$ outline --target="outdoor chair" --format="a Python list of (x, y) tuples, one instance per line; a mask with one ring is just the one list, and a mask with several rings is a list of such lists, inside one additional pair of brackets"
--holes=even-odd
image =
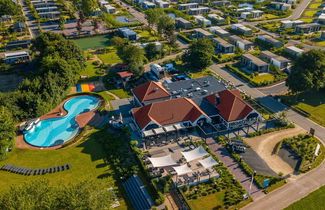
[(63, 166), (59, 166), (61, 167), (61, 171), (64, 171), (65, 169), (64, 165), (61, 165)]
[(56, 171), (56, 167), (52, 167), (52, 173), (55, 173)]
[(44, 175), (45, 173), (45, 169), (41, 169), (41, 174)]
[(61, 167), (59, 166), (56, 167), (58, 173), (59, 172), (61, 171)]
[(72, 168), (71, 164), (66, 164), (68, 165), (68, 169), (71, 169)]

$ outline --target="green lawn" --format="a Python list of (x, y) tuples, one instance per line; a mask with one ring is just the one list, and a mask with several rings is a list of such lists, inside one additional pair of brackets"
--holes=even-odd
[(312, 4), (308, 7), (311, 9), (317, 9), (318, 8), (323, 4), (319, 3), (315, 3), (317, 4)]
[(305, 12), (304, 12), (303, 16), (311, 17), (315, 16), (315, 14), (319, 11), (307, 11)]
[(102, 54), (98, 54), (98, 57), (106, 64), (114, 64), (122, 62), (122, 61), (117, 54), (117, 52), (115, 48), (111, 47), (107, 48), (109, 49), (107, 53)]
[[(117, 189), (116, 183), (111, 174), (113, 170), (103, 161), (104, 155), (101, 145), (96, 141), (102, 137), (101, 131), (94, 129), (85, 137), (85, 141), (69, 147), (57, 150), (46, 150), (42, 151), (36, 150), (32, 150), (16, 149), (12, 152), (11, 152), (6, 160), (0, 162), (1, 166), (7, 163), (23, 167), (38, 169), (36, 168), (45, 168), (67, 164), (71, 164), (72, 168), (69, 170), (51, 174), (31, 176), (26, 176), (0, 171), (0, 188), (2, 193), (9, 189), (10, 185), (23, 183), (38, 179), (48, 179), (52, 185), (74, 183), (90, 178), (99, 179), (105, 179), (108, 186), (103, 186), (103, 188), (111, 187)], [(126, 205), (124, 199), (120, 198), (121, 208), (118, 209), (126, 209)]]
[(159, 39), (160, 38), (154, 35), (152, 35), (146, 30), (135, 30), (133, 31), (137, 32), (137, 36), (141, 37), (140, 40), (141, 42), (141, 40), (146, 42), (151, 41), (158, 41)]
[(265, 81), (270, 81), (270, 82), (274, 81), (274, 75), (266, 73), (267, 74), (260, 74), (254, 77), (252, 80), (257, 83), (261, 83)]
[(213, 209), (218, 206), (223, 206), (224, 194), (225, 196), (224, 192), (218, 192), (209, 195), (200, 197), (196, 199), (188, 200), (189, 205), (194, 209), (207, 210)]
[(279, 16), (271, 14), (265, 14), (261, 17), (268, 19), (272, 19), (279, 18)]
[(314, 19), (312, 18), (300, 18), (302, 19), (298, 19), (307, 23), (309, 23), (313, 22)]
[(304, 93), (297, 96), (297, 103), (295, 100), (296, 97), (292, 96), (285, 96), (283, 97), (286, 103), (287, 103), (292, 106), (302, 110), (310, 114), (310, 119), (314, 121), (323, 126), (325, 126), (325, 91), (319, 91), (321, 92)]
[[(0, 166), (7, 163), (23, 167), (38, 169), (36, 168), (46, 168), (70, 163), (73, 167), (69, 170), (51, 174), (32, 176), (26, 176), (0, 171), (0, 187), (2, 193), (9, 189), (10, 185), (17, 184), (22, 184), (22, 183), (38, 179), (48, 179), (52, 185), (60, 184), (75, 183), (89, 178), (102, 179), (106, 180), (107, 185), (102, 187), (112, 187), (118, 189), (115, 181), (111, 175), (112, 169), (103, 161), (104, 155), (102, 147), (97, 141), (102, 135), (101, 131), (94, 129), (84, 137), (84, 141), (63, 149), (55, 150), (46, 150), (42, 151), (38, 150), (32, 150), (16, 149), (12, 152), (11, 152), (6, 160), (0, 162)], [(120, 200), (121, 204), (121, 209), (126, 209), (125, 201), (121, 198)]]
[(126, 90), (122, 89), (110, 89), (109, 91), (114, 94), (120, 98), (128, 98), (132, 96), (129, 94), (128, 93)]
[(105, 69), (102, 69), (92, 63), (95, 61), (87, 61), (86, 64), (87, 65), (85, 70), (80, 73), (80, 75), (85, 75), (89, 77), (86, 79), (82, 79), (82, 81), (93, 81), (98, 80), (99, 76), (101, 76), (105, 73)]
[(110, 36), (108, 35), (101, 35), (99, 36), (90, 37), (86, 38), (76, 39), (73, 41), (83, 50), (91, 49), (102, 48), (110, 46)]
[(325, 205), (325, 185), (317, 190), (311, 193), (307, 196), (289, 206), (290, 207), (285, 208), (285, 210), (306, 210), (304, 209), (312, 210), (316, 210), (323, 209)]

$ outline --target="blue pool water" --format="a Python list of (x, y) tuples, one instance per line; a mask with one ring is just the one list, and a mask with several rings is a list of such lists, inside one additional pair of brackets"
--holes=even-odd
[(79, 127), (75, 120), (76, 116), (82, 113), (88, 112), (96, 108), (99, 104), (99, 98), (91, 96), (79, 96), (71, 99), (67, 101), (64, 105), (65, 110), (69, 113), (65, 116), (57, 118), (48, 119), (41, 121), (39, 125), (35, 126), (31, 130), (24, 134), (25, 141), (30, 144), (34, 146), (42, 147), (46, 147), (58, 145), (62, 144), (76, 135), (78, 131)]

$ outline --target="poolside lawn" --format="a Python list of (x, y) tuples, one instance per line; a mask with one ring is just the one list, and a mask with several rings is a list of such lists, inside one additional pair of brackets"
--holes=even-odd
[(114, 64), (122, 62), (122, 61), (117, 54), (117, 50), (115, 48), (111, 47), (109, 47), (108, 50), (108, 52), (103, 54), (98, 54), (98, 56), (102, 61), (103, 63), (108, 64)]
[(303, 16), (311, 17), (315, 16), (318, 11), (308, 11), (304, 12)]
[[(11, 152), (6, 160), (0, 162), (0, 166), (1, 166), (7, 163), (18, 166), (37, 169), (40, 168), (45, 168), (67, 164), (71, 164), (72, 168), (69, 170), (50, 174), (34, 176), (25, 176), (2, 171), (0, 171), (0, 193), (9, 190), (10, 185), (17, 184), (22, 184), (22, 183), (38, 179), (48, 179), (52, 185), (60, 184), (75, 183), (89, 178), (100, 179), (105, 179), (108, 186), (103, 186), (103, 188), (112, 187), (117, 189), (116, 181), (112, 178), (112, 169), (103, 161), (104, 155), (101, 145), (96, 141), (103, 136), (103, 131), (94, 129), (85, 137), (85, 141), (76, 144), (69, 147), (57, 150), (32, 150), (16, 149), (12, 152)], [(118, 209), (126, 209), (126, 205), (124, 199), (120, 198), (121, 208)]]
[(307, 196), (296, 202), (290, 205), (289, 207), (285, 208), (285, 210), (302, 210), (306, 209), (311, 210), (316, 210), (323, 209), (325, 205), (325, 185), (317, 190), (311, 193)]
[(294, 107), (302, 110), (310, 114), (310, 119), (323, 126), (325, 126), (325, 92), (323, 89), (323, 91), (307, 93), (303, 93), (297, 96), (283, 96), (283, 98), (287, 104), (288, 104)]
[(274, 79), (274, 75), (267, 73), (265, 74), (260, 74), (254, 77), (252, 80), (257, 83), (261, 83), (266, 81), (269, 82), (273, 82), (275, 78)]

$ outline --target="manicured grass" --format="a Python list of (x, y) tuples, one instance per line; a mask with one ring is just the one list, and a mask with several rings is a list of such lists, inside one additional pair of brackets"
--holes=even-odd
[(278, 18), (280, 17), (272, 14), (265, 14), (261, 17), (268, 19), (273, 19)]
[(224, 192), (219, 192), (204, 196), (203, 196), (193, 200), (188, 200), (189, 205), (194, 209), (208, 210), (216, 208), (218, 206), (222, 207), (223, 205), (224, 196), (225, 196)]
[(142, 38), (139, 39), (147, 42), (150, 41), (158, 41), (159, 39), (160, 38), (154, 35), (152, 35), (146, 30), (136, 30), (134, 31), (137, 32), (137, 35)]
[(322, 4), (318, 3), (314, 4), (312, 4), (308, 7), (311, 9), (315, 9), (319, 8)]
[(92, 63), (95, 61), (87, 61), (86, 64), (87, 65), (85, 70), (80, 73), (80, 75), (85, 75), (89, 77), (86, 79), (82, 79), (82, 81), (93, 81), (98, 80), (99, 76), (101, 76), (105, 73), (105, 69), (102, 69)]
[(300, 20), (305, 21), (303, 22), (309, 23), (313, 22), (314, 19), (312, 18), (302, 18), (298, 20)]
[(122, 62), (122, 61), (117, 54), (117, 52), (115, 48), (111, 47), (109, 47), (109, 51), (107, 53), (103, 54), (98, 54), (98, 57), (106, 64), (114, 64)]
[(82, 50), (92, 49), (101, 48), (102, 48), (110, 46), (110, 37), (107, 35), (99, 35), (101, 36), (97, 36), (91, 37), (78, 39), (74, 40), (77, 45), (79, 45)]
[(317, 190), (311, 193), (307, 196), (289, 206), (290, 207), (285, 208), (285, 210), (306, 210), (304, 209), (312, 210), (316, 210), (323, 209), (325, 205), (325, 185)]
[(123, 89), (110, 89), (109, 91), (111, 92), (120, 98), (128, 98), (132, 96), (130, 95), (129, 95), (127, 91)]
[(315, 92), (303, 93), (297, 96), (285, 96), (283, 97), (285, 101), (285, 102), (294, 107), (302, 110), (310, 114), (310, 119), (323, 126), (325, 126), (325, 91), (318, 91), (320, 92)]
[(309, 40), (311, 41), (313, 45), (322, 46), (320, 47), (325, 47), (325, 40), (317, 39), (313, 39), (315, 40)]
[[(98, 143), (98, 139), (100, 139), (103, 131), (93, 129), (90, 133), (85, 136), (84, 141), (63, 149), (55, 150), (38, 150), (16, 149), (12, 152), (11, 152), (6, 160), (0, 162), (1, 166), (7, 163), (18, 166), (35, 169), (52, 167), (67, 164), (71, 164), (72, 168), (69, 170), (45, 175), (27, 176), (0, 171), (0, 193), (9, 190), (9, 187), (14, 184), (22, 184), (22, 183), (38, 179), (48, 179), (52, 185), (61, 184), (76, 183), (89, 178), (100, 179), (105, 179), (108, 186), (103, 186), (103, 188), (112, 187), (117, 189), (116, 182), (111, 175), (113, 171), (107, 163), (105, 163), (103, 159), (105, 154), (102, 149), (102, 145)], [(120, 199), (122, 207), (121, 209), (126, 209), (126, 205), (124, 200)]]
[(305, 12), (304, 12), (303, 16), (311, 17), (315, 16), (315, 14), (319, 11), (307, 11)]
[(252, 80), (257, 83), (261, 83), (266, 81), (270, 81), (270, 82), (274, 81), (274, 75), (270, 74), (266, 73), (268, 74), (262, 74), (255, 76)]

